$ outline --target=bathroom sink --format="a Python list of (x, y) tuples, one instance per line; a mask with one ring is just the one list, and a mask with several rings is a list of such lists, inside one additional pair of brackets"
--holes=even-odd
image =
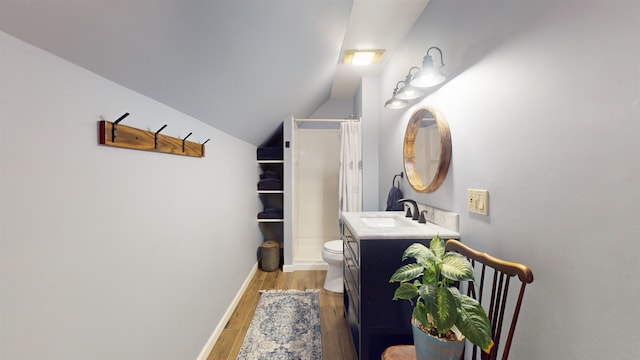
[(361, 217), (361, 220), (367, 225), (373, 227), (390, 227), (399, 226), (400, 222), (394, 217)]
[(409, 227), (416, 226), (418, 223), (404, 216), (404, 213), (400, 212), (361, 212), (359, 218), (361, 222), (368, 227), (379, 228), (402, 227)]

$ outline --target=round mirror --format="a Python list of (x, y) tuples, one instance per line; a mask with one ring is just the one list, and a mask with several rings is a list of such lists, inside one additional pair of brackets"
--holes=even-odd
[(405, 171), (409, 183), (416, 192), (425, 193), (431, 193), (438, 189), (446, 177), (451, 157), (451, 137), (448, 124), (443, 116), (437, 111), (429, 107), (419, 107), (412, 115), (407, 126), (404, 140), (403, 157)]

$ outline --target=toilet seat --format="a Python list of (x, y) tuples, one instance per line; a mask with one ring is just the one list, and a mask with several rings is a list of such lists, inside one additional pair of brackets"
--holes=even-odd
[(335, 240), (327, 242), (323, 245), (323, 250), (328, 253), (335, 254), (342, 254), (343, 252), (343, 241), (341, 240)]

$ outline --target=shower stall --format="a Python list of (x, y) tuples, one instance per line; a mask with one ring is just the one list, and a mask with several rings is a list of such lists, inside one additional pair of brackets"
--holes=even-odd
[[(285, 149), (284, 153), (285, 167), (284, 174), (285, 200), (284, 213), (285, 217), (284, 242), (284, 271), (303, 270), (327, 270), (327, 265), (322, 259), (323, 243), (341, 238), (339, 221), (341, 200), (340, 188), (344, 181), (344, 173), (341, 178), (341, 162), (344, 135), (343, 122), (359, 122), (359, 119), (299, 119), (291, 118), (285, 122), (284, 131)], [(359, 132), (356, 136), (347, 135), (358, 147), (361, 141)]]

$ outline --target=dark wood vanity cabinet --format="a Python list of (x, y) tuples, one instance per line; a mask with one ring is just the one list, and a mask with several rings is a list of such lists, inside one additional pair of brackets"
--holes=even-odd
[(389, 279), (396, 269), (402, 265), (402, 255), (405, 249), (414, 242), (418, 242), (428, 245), (429, 240), (403, 239), (359, 239), (347, 224), (343, 224), (344, 261), (343, 265), (344, 275), (344, 306), (345, 316), (348, 322), (357, 354), (361, 360), (380, 359), (382, 351), (389, 346), (399, 344), (412, 344), (413, 340), (410, 322), (412, 308), (409, 302), (405, 300), (391, 300), (398, 283), (389, 283)]

